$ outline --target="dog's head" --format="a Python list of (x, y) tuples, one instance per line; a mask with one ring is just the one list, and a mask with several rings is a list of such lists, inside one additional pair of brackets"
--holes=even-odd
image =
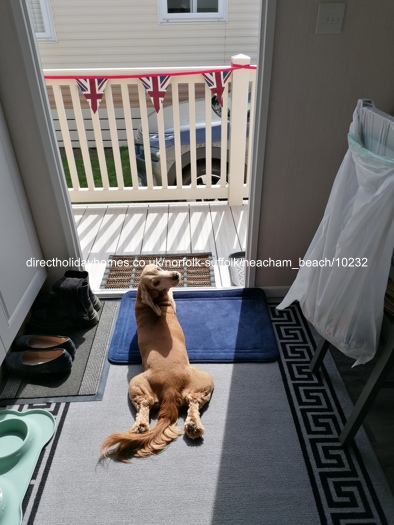
[(163, 297), (163, 299), (167, 296), (175, 312), (176, 309), (171, 288), (178, 285), (180, 281), (180, 274), (175, 271), (167, 271), (154, 264), (150, 264), (145, 267), (140, 276), (139, 289), (141, 296), (141, 302), (152, 308), (155, 313), (160, 316), (162, 312), (160, 306), (153, 301), (159, 297)]

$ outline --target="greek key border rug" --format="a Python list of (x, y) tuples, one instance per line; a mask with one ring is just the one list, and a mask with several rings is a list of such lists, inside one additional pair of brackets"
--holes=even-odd
[[(274, 305), (270, 305), (271, 317), (280, 348), (280, 357), (278, 363), (289, 403), (321, 524), (360, 525), (364, 524), (389, 525), (394, 523), (394, 508), (393, 499), (375, 455), (363, 429), (358, 432), (354, 445), (345, 450), (339, 445), (338, 436), (344, 424), (345, 416), (352, 408), (343, 384), (330, 357), (327, 356), (319, 374), (314, 377), (309, 371), (309, 363), (316, 345), (313, 335), (298, 307), (294, 305), (283, 311), (277, 311)], [(36, 406), (48, 410), (56, 417), (57, 425), (54, 437), (42, 452), (23, 504), (23, 525), (33, 525), (61, 433), (67, 418), (69, 403), (49, 403), (11, 407), (23, 412)], [(262, 524), (271, 525), (270, 521), (262, 517)], [(289, 442), (289, 454), (293, 453)]]
[[(298, 306), (294, 305), (282, 311), (276, 310), (275, 305), (270, 305), (271, 317), (280, 347), (279, 365), (298, 435), (322, 524), (372, 524), (381, 525), (394, 523), (393, 498), (375, 455), (363, 428), (360, 429), (352, 446), (344, 449), (337, 440), (346, 420), (344, 409), (349, 415), (352, 405), (331, 356), (327, 356), (319, 374), (313, 375), (309, 370), (309, 364), (317, 345), (309, 327)], [(382, 479), (385, 488), (379, 496), (371, 478), (375, 474)], [(372, 464), (375, 471), (371, 472)]]

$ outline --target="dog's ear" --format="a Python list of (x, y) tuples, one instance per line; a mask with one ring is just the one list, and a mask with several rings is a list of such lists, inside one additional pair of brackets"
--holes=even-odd
[(173, 292), (171, 288), (168, 291), (168, 295), (171, 305), (173, 309), (174, 313), (176, 313), (176, 304), (173, 296)]
[(152, 296), (151, 295), (149, 291), (143, 282), (140, 282), (141, 298), (142, 303), (146, 304), (147, 305), (159, 316), (161, 316), (161, 310), (159, 306), (153, 302)]

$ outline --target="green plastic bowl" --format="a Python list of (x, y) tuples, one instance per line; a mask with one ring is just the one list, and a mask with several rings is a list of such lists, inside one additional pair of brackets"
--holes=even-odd
[(8, 460), (12, 458), (18, 458), (22, 453), (24, 448), (29, 441), (29, 428), (24, 420), (11, 418), (0, 422), (0, 462)]

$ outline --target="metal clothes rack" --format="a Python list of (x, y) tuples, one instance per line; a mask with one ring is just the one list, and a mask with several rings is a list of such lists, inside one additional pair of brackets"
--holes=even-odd
[[(394, 323), (391, 328), (389, 336), (383, 347), (378, 350), (378, 359), (373, 370), (356, 403), (339, 437), (341, 445), (346, 446), (350, 444), (357, 432), (394, 364)], [(330, 344), (327, 340), (323, 340), (319, 347), (318, 347), (310, 364), (310, 372), (317, 373), (330, 346)]]

